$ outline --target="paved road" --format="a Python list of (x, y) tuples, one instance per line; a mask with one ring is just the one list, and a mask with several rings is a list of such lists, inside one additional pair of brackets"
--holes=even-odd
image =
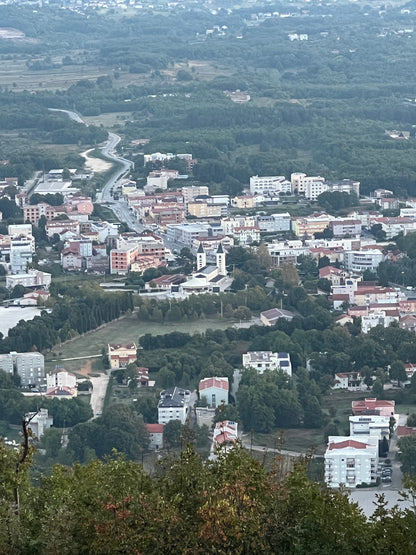
[(98, 377), (89, 377), (89, 378), (93, 385), (93, 388), (90, 400), (91, 407), (93, 411), (94, 418), (98, 416), (101, 411), (102, 413), (106, 393), (109, 380), (109, 376), (105, 374), (102, 374)]

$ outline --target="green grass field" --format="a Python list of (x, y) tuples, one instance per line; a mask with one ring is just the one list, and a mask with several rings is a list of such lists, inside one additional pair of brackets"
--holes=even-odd
[[(62, 361), (62, 359), (77, 357), (87, 357), (91, 355), (100, 355), (103, 348), (107, 348), (108, 343), (121, 343), (138, 342), (140, 336), (149, 333), (156, 335), (164, 334), (176, 331), (187, 333), (203, 332), (209, 329), (225, 329), (231, 326), (232, 322), (228, 320), (209, 319), (192, 322), (162, 324), (153, 322), (142, 322), (138, 320), (137, 314), (133, 313), (88, 334), (76, 338), (61, 345), (56, 345), (52, 352), (46, 354), (45, 359), (46, 370), (53, 369), (57, 363), (62, 364), (69, 371), (76, 371), (81, 369), (86, 360)], [(99, 358), (95, 359), (86, 359), (92, 361), (91, 371), (99, 371), (103, 369)]]

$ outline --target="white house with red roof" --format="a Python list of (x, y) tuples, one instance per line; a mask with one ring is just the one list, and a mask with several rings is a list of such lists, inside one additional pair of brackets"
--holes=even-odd
[(60, 397), (64, 397), (71, 398), (77, 396), (77, 383), (76, 376), (62, 368), (57, 368), (47, 375), (47, 387), (46, 396)]
[(236, 442), (238, 438), (238, 434), (237, 430), (238, 424), (232, 421), (224, 421), (220, 422), (217, 422), (214, 431), (213, 438), (214, 448), (219, 447), (225, 444), (232, 444)]
[(228, 405), (229, 385), (228, 377), (211, 377), (200, 380), (199, 385), (199, 395), (200, 399), (205, 398), (209, 408), (215, 408), (223, 403)]
[(362, 375), (358, 372), (347, 372), (343, 373), (336, 373), (334, 377), (334, 384), (332, 389), (346, 389), (352, 391), (356, 391), (361, 389), (362, 381)]
[(362, 437), (358, 438), (346, 436), (328, 436), (328, 448), (325, 453), (325, 481), (328, 487), (334, 488), (338, 488), (343, 484), (350, 488), (354, 488), (361, 484), (370, 484), (376, 482), (379, 457), (378, 451), (379, 447), (379, 441), (377, 436), (362, 436)]
[(150, 443), (149, 444), (149, 449), (154, 450), (158, 450), (163, 448), (163, 438), (164, 424), (150, 423), (145, 425), (149, 434)]

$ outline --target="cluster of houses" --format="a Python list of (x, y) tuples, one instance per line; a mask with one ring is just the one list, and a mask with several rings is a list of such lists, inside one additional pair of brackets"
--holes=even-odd
[(61, 367), (57, 367), (51, 373), (45, 374), (45, 367), (44, 356), (37, 351), (25, 353), (19, 353), (14, 351), (6, 354), (0, 354), (0, 369), (8, 374), (19, 376), (21, 386), (25, 388), (30, 388), (36, 391), (41, 391), (46, 397), (71, 398), (77, 396), (77, 380), (75, 375), (67, 371)]
[(342, 485), (352, 488), (362, 485), (368, 485), (375, 484), (380, 475), (379, 468), (379, 457), (387, 454), (389, 441), (397, 420), (395, 416), (395, 402), (372, 398), (352, 402), (352, 414), (349, 418), (350, 430), (350, 436), (328, 436), (328, 448), (325, 453), (325, 483), (332, 488), (338, 488)]

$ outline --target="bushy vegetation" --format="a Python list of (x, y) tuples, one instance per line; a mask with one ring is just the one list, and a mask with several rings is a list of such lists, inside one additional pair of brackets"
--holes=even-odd
[[(139, 464), (115, 454), (103, 461), (94, 460), (85, 466), (77, 464), (70, 468), (56, 466), (51, 476), (44, 477), (38, 487), (31, 486), (26, 478), (31, 455), (9, 450), (0, 442), (0, 550), (4, 553), (86, 553), (106, 554), (139, 552), (144, 554), (163, 553), (261, 554), (266, 553), (309, 554), (336, 553), (341, 549), (348, 554), (360, 552), (366, 555), (395, 552), (413, 553), (415, 538), (415, 514), (413, 509), (395, 509), (388, 512), (382, 494), (375, 508), (374, 518), (367, 520), (355, 504), (349, 502), (347, 493), (328, 490), (307, 478), (304, 463), (298, 464), (294, 471), (284, 476), (282, 466), (277, 458), (271, 472), (238, 447), (219, 455), (218, 460), (206, 464), (189, 445), (180, 455), (160, 460), (155, 478), (150, 478)], [(409, 481), (410, 495), (416, 486)], [(20, 465), (15, 473), (17, 460), (23, 460)]]

